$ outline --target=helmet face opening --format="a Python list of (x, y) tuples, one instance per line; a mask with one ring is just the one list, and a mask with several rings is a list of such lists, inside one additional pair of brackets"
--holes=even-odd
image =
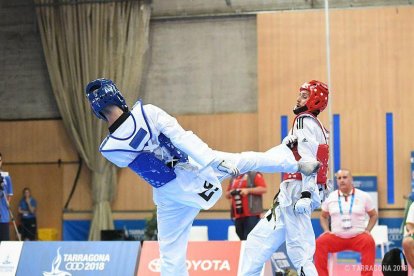
[(86, 86), (85, 91), (87, 97), (89, 101), (91, 107), (95, 115), (100, 119), (107, 120), (103, 114), (102, 115), (102, 110), (106, 107), (110, 105), (114, 105), (120, 107), (124, 112), (129, 111), (124, 98), (112, 80), (106, 79), (98, 79), (93, 81), (92, 81)]
[(100, 88), (101, 86), (97, 84), (94, 84), (90, 87), (89, 87), (88, 91), (90, 91), (86, 93), (88, 93), (89, 96), (89, 94), (94, 92), (96, 90)]

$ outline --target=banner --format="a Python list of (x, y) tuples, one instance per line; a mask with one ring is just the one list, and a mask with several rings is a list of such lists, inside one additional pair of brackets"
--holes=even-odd
[(110, 241), (106, 242), (100, 241), (94, 242), (25, 242), (22, 250), (16, 276), (38, 275), (49, 276), (80, 276), (105, 275), (109, 276), (118, 275), (135, 275), (140, 248), (140, 242), (131, 241), (123, 242)]
[(387, 225), (388, 227), (388, 239), (390, 243), (390, 248), (396, 247), (400, 247), (401, 249), (402, 243), (401, 245), (403, 238), (403, 233), (401, 233), (401, 229), (400, 228), (403, 221), (403, 218), (399, 217), (401, 218), (379, 218), (379, 224), (382, 225)]
[(378, 190), (377, 176), (355, 176), (357, 175), (353, 176), (353, 183), (354, 187), (362, 190), (368, 192), (377, 192)]
[(0, 276), (12, 276), (16, 275), (16, 271), (18, 266), (20, 256), (23, 244), (23, 242), (13, 241), (2, 241), (0, 245)]
[[(219, 241), (197, 242), (195, 241), (188, 244), (187, 258), (186, 265), (190, 276), (208, 276), (212, 275), (217, 276), (223, 275), (230, 276), (237, 276), (241, 245), (241, 241)], [(139, 276), (143, 275), (147, 276), (156, 275), (160, 275), (160, 268), (159, 249), (158, 242), (154, 241), (145, 241), (143, 247), (140, 259), (138, 274)]]

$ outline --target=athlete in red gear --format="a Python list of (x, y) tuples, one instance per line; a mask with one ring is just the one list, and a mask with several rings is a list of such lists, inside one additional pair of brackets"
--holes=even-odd
[(329, 151), (328, 142), (328, 133), (316, 116), (327, 107), (329, 91), (327, 85), (319, 81), (313, 80), (302, 85), (293, 111), (297, 115), (288, 136), (284, 138), (283, 143), (289, 145), (294, 153), (297, 160), (308, 161), (320, 160), (321, 166), (317, 174), (308, 176), (298, 173), (284, 175), (284, 179), (280, 186), (280, 190), (275, 199), (273, 207), (250, 233), (247, 239), (243, 258), (242, 275), (260, 275), (263, 265), (280, 246), (284, 242), (286, 242), (287, 253), (299, 275), (318, 275), (313, 262), (313, 257), (315, 249), (315, 237), (311, 222), (311, 212), (321, 204), (320, 190), (325, 190)]

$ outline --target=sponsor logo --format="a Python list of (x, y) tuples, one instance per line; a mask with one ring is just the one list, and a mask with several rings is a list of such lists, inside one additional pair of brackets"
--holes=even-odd
[(5, 260), (2, 262), (0, 263), (3, 265), (7, 265), (11, 264), (10, 259), (10, 255), (7, 255)]
[[(60, 253), (60, 246), (57, 251), (57, 255), (54, 259), (52, 265), (52, 269), (49, 273), (48, 271), (43, 272), (43, 276), (69, 276), (73, 275), (67, 271), (104, 271), (106, 263), (110, 261), (110, 254), (63, 254), (63, 259)], [(63, 261), (62, 267), (64, 267), (65, 271), (60, 270), (60, 266)]]
[(9, 275), (13, 274), (13, 270), (15, 267), (11, 261), (10, 260), (10, 255), (7, 255), (5, 259), (2, 262), (1, 260), (0, 269), (0, 275), (3, 275), (3, 273), (11, 273), (7, 275)]
[(57, 250), (57, 254), (52, 263), (51, 271), (49, 272), (45, 271), (43, 272), (43, 276), (72, 276), (72, 274), (66, 271), (61, 271), (60, 268), (59, 268), (62, 261), (62, 257), (60, 253), (60, 246)]
[(65, 264), (65, 268), (68, 270), (72, 270), (73, 272), (73, 270), (77, 271), (82, 270), (86, 267), (85, 266), (83, 262), (69, 262)]
[(0, 245), (0, 275), (16, 275), (16, 272), (20, 256), (21, 251), (23, 244), (23, 242), (11, 241), (3, 241)]
[[(218, 260), (214, 259), (210, 260), (207, 259), (203, 260), (186, 260), (186, 262), (187, 270), (198, 271), (229, 271), (231, 270), (229, 261), (227, 260)], [(148, 269), (153, 272), (160, 272), (161, 270), (161, 260), (158, 258), (150, 261), (148, 265)]]
[(403, 238), (403, 232), (402, 234), (400, 228), (388, 228), (388, 236), (389, 240), (394, 241), (401, 241)]
[(148, 265), (148, 269), (153, 272), (160, 272), (161, 270), (161, 260), (157, 258), (158, 259), (154, 259), (150, 261)]

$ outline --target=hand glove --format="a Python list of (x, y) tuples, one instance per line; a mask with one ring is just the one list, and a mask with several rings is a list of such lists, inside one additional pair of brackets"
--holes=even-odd
[(282, 144), (286, 144), (289, 148), (293, 148), (295, 144), (296, 142), (297, 144), (297, 138), (298, 140), (297, 136), (296, 136), (292, 134), (289, 134), (291, 135), (287, 135), (282, 141)]
[(232, 176), (236, 176), (240, 174), (240, 173), (237, 167), (228, 161), (224, 160), (221, 160), (216, 167), (219, 171), (226, 173)]
[(310, 215), (311, 213), (311, 193), (307, 191), (303, 192), (302, 193), (301, 198), (295, 203), (294, 207), (294, 211), (299, 214), (306, 214)]

